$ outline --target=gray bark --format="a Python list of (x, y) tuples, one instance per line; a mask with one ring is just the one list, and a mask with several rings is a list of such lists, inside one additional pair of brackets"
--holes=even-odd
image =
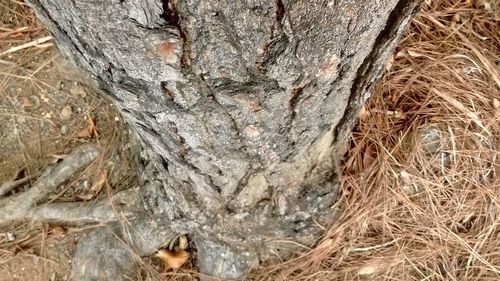
[[(404, 0), (365, 1), (361, 0), (244, 0), (107, 0), (28, 0), (53, 35), (60, 49), (70, 60), (90, 72), (103, 90), (121, 109), (124, 118), (141, 142), (143, 163), (142, 177), (144, 181), (139, 190), (145, 217), (152, 221), (162, 220), (170, 224), (167, 237), (173, 232), (188, 233), (196, 245), (200, 270), (204, 273), (226, 278), (240, 278), (252, 267), (276, 254), (285, 256), (290, 249), (278, 241), (289, 240), (311, 245), (335, 214), (338, 183), (335, 167), (335, 153), (345, 140), (360, 107), (370, 95), (374, 84), (382, 73), (384, 64), (420, 1)], [(141, 254), (150, 254), (151, 250), (135, 245), (134, 250)], [(154, 235), (155, 245), (162, 245), (161, 236)], [(78, 278), (85, 280), (85, 273), (76, 268)], [(123, 258), (123, 265), (131, 261)]]

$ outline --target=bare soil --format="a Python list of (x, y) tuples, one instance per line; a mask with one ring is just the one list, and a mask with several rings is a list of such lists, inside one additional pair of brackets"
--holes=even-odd
[[(0, 184), (28, 177), (26, 182), (6, 195), (11, 196), (28, 188), (45, 169), (58, 161), (62, 156), (83, 143), (96, 141), (105, 153), (93, 164), (77, 174), (48, 198), (46, 202), (79, 201), (87, 201), (106, 196), (117, 189), (127, 188), (135, 184), (137, 179), (134, 167), (135, 160), (120, 116), (112, 104), (96, 91), (89, 77), (59, 55), (50, 42), (39, 46), (23, 49), (0, 56)], [(80, 232), (85, 230), (63, 226), (25, 222), (11, 225), (0, 226), (0, 280), (69, 280), (72, 255)], [(39, 24), (26, 6), (20, 2), (0, 0), (0, 53), (48, 35)]]
[[(58, 54), (53, 48), (43, 53), (46, 59), (34, 75), (32, 70), (18, 69), (3, 75), (6, 79), (10, 78), (8, 85), (2, 85), (0, 104), (0, 183), (28, 177), (29, 180), (6, 195), (11, 196), (28, 188), (47, 167), (57, 162), (59, 158), (84, 142), (97, 142), (105, 152), (98, 161), (76, 175), (48, 198), (46, 202), (81, 201), (92, 200), (136, 184), (136, 175), (133, 168), (134, 162), (131, 146), (127, 143), (127, 135), (119, 114), (111, 103), (94, 90), (87, 77)], [(60, 226), (26, 224), (0, 227), (0, 280), (65, 280), (64, 276), (68, 277), (74, 245), (78, 237), (77, 233), (69, 234), (67, 229)], [(53, 235), (53, 229), (58, 229), (58, 235)]]

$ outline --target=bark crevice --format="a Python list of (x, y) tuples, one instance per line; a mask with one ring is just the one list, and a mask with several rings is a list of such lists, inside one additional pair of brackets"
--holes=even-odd
[(383, 72), (384, 61), (380, 59), (388, 56), (381, 56), (382, 52), (388, 53), (392, 51), (397, 43), (396, 39), (403, 33), (403, 28), (406, 24), (416, 12), (420, 2), (411, 0), (400, 0), (388, 16), (387, 23), (376, 38), (370, 53), (364, 60), (360, 67), (357, 69), (355, 78), (351, 88), (349, 98), (345, 112), (336, 129), (335, 135), (335, 139), (338, 143), (344, 141), (346, 132), (349, 131), (352, 126), (360, 106), (368, 99), (373, 83), (379, 79)]

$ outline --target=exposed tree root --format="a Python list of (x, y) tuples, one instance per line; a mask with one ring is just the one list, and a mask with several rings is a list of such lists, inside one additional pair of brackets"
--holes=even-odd
[(72, 280), (79, 281), (87, 281), (96, 280), (103, 281), (126, 280), (135, 280), (134, 276), (138, 274), (137, 259), (141, 256), (151, 255), (160, 248), (168, 244), (170, 240), (177, 236), (172, 228), (161, 221), (144, 216), (129, 222), (113, 223), (104, 227), (98, 228), (82, 236), (78, 244), (73, 261), (72, 274)]
[[(39, 202), (72, 176), (76, 172), (96, 159), (100, 150), (94, 145), (87, 144), (75, 150), (54, 167), (46, 170), (27, 191), (13, 196), (0, 199), (0, 224), (18, 220), (26, 220), (44, 222), (55, 222), (59, 224), (81, 225), (93, 223), (105, 224), (82, 235), (77, 247), (72, 266), (72, 280), (79, 281), (102, 280), (133, 280), (135, 275), (139, 273), (137, 260), (142, 256), (151, 255), (161, 248), (170, 245), (178, 234), (191, 234), (196, 244), (198, 254), (197, 259), (202, 280), (213, 280), (211, 276), (227, 279), (238, 279), (245, 275), (260, 262), (258, 250), (238, 244), (219, 240), (215, 237), (207, 237), (199, 227), (180, 218), (173, 221), (157, 213), (153, 215), (148, 212), (141, 203), (139, 188), (133, 188), (119, 192), (109, 198), (91, 202), (74, 202), (45, 204), (37, 206)], [(14, 184), (8, 184), (5, 190), (11, 190)], [(147, 184), (143, 188), (148, 188)]]
[(31, 212), (38, 202), (56, 189), (61, 184), (71, 177), (76, 171), (89, 164), (99, 155), (99, 150), (94, 144), (87, 144), (81, 146), (71, 153), (61, 162), (54, 167), (45, 171), (33, 185), (27, 191), (14, 196), (5, 198), (0, 200), (0, 224), (15, 220), (25, 219), (30, 212)]
[(105, 199), (92, 202), (79, 202), (55, 203), (44, 205), (34, 208), (30, 212), (26, 214), (25, 218), (35, 221), (56, 221), (63, 224), (76, 224), (99, 223), (105, 223), (117, 221), (121, 217), (131, 217), (137, 209), (137, 205), (134, 196), (134, 189), (118, 192), (109, 199)]
[(32, 178), (30, 177), (26, 177), (19, 179), (6, 182), (1, 185), (0, 186), (0, 196), (4, 196), (8, 193), (14, 189), (18, 186), (26, 182)]
[(212, 281), (221, 278), (224, 280), (235, 280), (240, 279), (249, 273), (251, 269), (256, 267), (259, 263), (259, 257), (256, 252), (240, 247), (232, 246), (227, 243), (213, 239), (203, 237), (195, 240), (198, 252), (198, 266), (201, 273), (207, 274), (207, 276), (200, 276), (201, 280)]

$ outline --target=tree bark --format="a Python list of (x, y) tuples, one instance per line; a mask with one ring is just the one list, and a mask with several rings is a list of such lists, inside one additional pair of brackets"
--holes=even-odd
[[(142, 172), (143, 183), (139, 190), (146, 216), (154, 221), (175, 222), (174, 232), (189, 233), (197, 248), (200, 272), (224, 278), (239, 278), (260, 261), (295, 250), (281, 241), (290, 240), (310, 246), (334, 216), (338, 187), (335, 154), (346, 139), (360, 107), (370, 96), (374, 84), (382, 74), (385, 63), (420, 1), (412, 0), (347, 1), (337, 0), (244, 0), (107, 0), (28, 0), (54, 37), (60, 50), (73, 62), (90, 72), (103, 90), (120, 108), (124, 118), (141, 142), (144, 168)], [(138, 249), (142, 255), (151, 252)]]

